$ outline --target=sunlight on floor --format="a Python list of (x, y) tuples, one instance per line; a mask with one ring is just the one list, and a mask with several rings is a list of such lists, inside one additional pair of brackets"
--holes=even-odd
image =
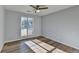
[[(50, 51), (52, 51), (52, 53), (67, 53), (57, 48), (55, 49), (55, 47), (54, 46), (52, 46), (44, 42), (41, 41), (37, 39), (31, 40), (25, 42), (26, 45), (28, 45), (35, 53), (46, 53)], [(53, 50), (53, 51), (52, 51)]]

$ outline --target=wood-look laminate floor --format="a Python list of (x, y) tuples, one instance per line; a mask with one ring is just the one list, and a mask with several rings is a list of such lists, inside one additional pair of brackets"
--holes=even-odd
[[(30, 40), (31, 41), (35, 39), (33, 38), (29, 39), (26, 39), (18, 41), (6, 43), (3, 48), (2, 51), (2, 53), (36, 53), (26, 44), (24, 43)], [(35, 38), (41, 41), (54, 47), (56, 47), (50, 51), (46, 52), (49, 53), (56, 53), (54, 52), (61, 50), (67, 53), (79, 53), (79, 50), (76, 49), (65, 45), (51, 40), (43, 37), (39, 37), (41, 38)], [(37, 43), (37, 45), (38, 45), (38, 44)], [(60, 50), (58, 50), (58, 49), (59, 49)]]

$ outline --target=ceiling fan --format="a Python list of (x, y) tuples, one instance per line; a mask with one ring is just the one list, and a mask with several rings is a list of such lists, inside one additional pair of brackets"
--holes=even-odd
[(44, 10), (49, 8), (44, 5), (30, 5), (33, 9), (34, 7), (35, 13), (37, 13), (41, 11), (39, 10)]

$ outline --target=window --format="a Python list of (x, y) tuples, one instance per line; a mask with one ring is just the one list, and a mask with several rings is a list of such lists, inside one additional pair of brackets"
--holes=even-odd
[(21, 17), (21, 36), (25, 36), (32, 35), (33, 28), (32, 27), (33, 19), (31, 18), (25, 17)]

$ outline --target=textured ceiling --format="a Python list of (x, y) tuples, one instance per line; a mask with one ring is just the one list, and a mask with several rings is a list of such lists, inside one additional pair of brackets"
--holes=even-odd
[(42, 16), (47, 15), (51, 13), (52, 13), (65, 9), (69, 8), (75, 6), (73, 5), (48, 5), (47, 4), (48, 8), (47, 10), (40, 10), (42, 11), (38, 13), (34, 13), (34, 9), (31, 7), (27, 5), (5, 5), (4, 7), (5, 9), (14, 11), (26, 13), (35, 15)]

